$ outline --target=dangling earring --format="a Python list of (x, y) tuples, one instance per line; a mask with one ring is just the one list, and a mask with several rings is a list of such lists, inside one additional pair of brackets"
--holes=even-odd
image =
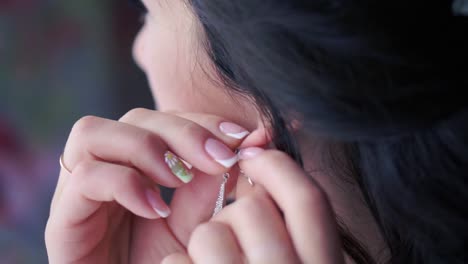
[(218, 195), (213, 213), (212, 217), (213, 216), (214, 216), (221, 211), (225, 204), (225, 187), (230, 175), (229, 173), (224, 173), (223, 176), (223, 181), (221, 184)]
[[(229, 173), (224, 173), (223, 176), (223, 182), (222, 182), (219, 190), (217, 199), (216, 201), (214, 210), (212, 216), (214, 216), (222, 210), (225, 205), (226, 201), (225, 200), (225, 187), (230, 175)], [(254, 182), (251, 179), (251, 178), (244, 174), (244, 173), (241, 169), (240, 174), (241, 176), (246, 177), (249, 183), (252, 187), (254, 186)]]

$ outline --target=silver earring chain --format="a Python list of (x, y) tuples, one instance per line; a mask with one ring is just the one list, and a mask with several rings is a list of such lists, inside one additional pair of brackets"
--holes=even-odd
[(221, 211), (225, 204), (225, 187), (230, 175), (229, 173), (224, 173), (223, 176), (223, 181), (221, 184), (218, 195), (213, 213), (213, 217), (214, 216)]

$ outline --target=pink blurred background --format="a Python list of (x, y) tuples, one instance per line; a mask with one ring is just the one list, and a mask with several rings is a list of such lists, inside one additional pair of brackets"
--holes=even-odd
[(59, 171), (58, 159), (73, 123), (82, 116), (91, 114), (111, 118), (117, 118), (133, 107), (153, 107), (152, 100), (143, 75), (131, 60), (131, 44), (139, 26), (138, 11), (130, 6), (126, 0), (89, 0), (67, 1), (29, 0), (0, 0), (0, 264), (21, 263), (47, 263), (43, 234), (52, 195)]

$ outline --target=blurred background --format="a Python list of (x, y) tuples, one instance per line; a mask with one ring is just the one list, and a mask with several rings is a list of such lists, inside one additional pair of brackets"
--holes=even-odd
[(68, 1), (33, 0), (0, 0), (0, 263), (47, 263), (43, 233), (48, 214), (50, 202), (59, 171), (59, 158), (73, 123), (83, 115), (94, 115), (116, 119), (133, 107), (154, 107), (143, 73), (138, 70), (131, 57), (132, 41), (140, 26), (139, 11), (132, 7), (127, 0), (90, 0)]

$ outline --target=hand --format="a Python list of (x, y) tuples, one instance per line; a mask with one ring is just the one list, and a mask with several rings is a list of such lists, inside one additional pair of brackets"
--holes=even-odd
[[(200, 223), (206, 221), (211, 217), (222, 174), (228, 170), (226, 159), (235, 155), (230, 149), (236, 148), (242, 140), (231, 137), (219, 131), (219, 124), (224, 121), (218, 117), (200, 114), (171, 114), (143, 109), (134, 109), (117, 121), (94, 117), (86, 117), (78, 121), (72, 129), (63, 154), (65, 164), (72, 174), (62, 169), (53, 199), (45, 234), (45, 239), (50, 263), (100, 263), (159, 263), (165, 256), (177, 252), (184, 252), (191, 232)], [(189, 180), (191, 174), (184, 174), (181, 180), (176, 177), (164, 161), (164, 155), (168, 149), (193, 165), (193, 179), (188, 185), (183, 182)], [(177, 188), (169, 209), (159, 196), (157, 185)], [(221, 142), (229, 147), (219, 149)], [(219, 141), (218, 145), (212, 140), (207, 143), (209, 138)]]
[(326, 195), (316, 183), (289, 157), (284, 153), (274, 150), (263, 151), (258, 148), (250, 148), (241, 151), (240, 156), (245, 159), (240, 162), (241, 169), (256, 183), (253, 191), (240, 197), (237, 201), (225, 208), (210, 221), (200, 225), (195, 229), (188, 245), (188, 254), (178, 253), (167, 257), (162, 263), (171, 264), (201, 263), (205, 264), (220, 263), (304, 263), (336, 264), (344, 263), (341, 245), (333, 213)]

